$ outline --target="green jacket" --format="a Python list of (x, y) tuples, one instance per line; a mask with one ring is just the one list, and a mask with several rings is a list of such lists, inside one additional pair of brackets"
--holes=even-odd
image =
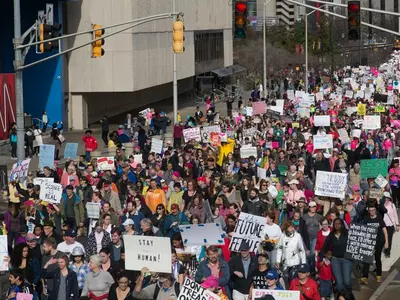
[[(80, 222), (84, 223), (85, 212), (83, 204), (81, 200), (78, 195), (75, 193), (73, 194), (74, 200), (74, 213), (77, 226)], [(64, 220), (65, 220), (65, 207), (67, 199), (67, 195), (68, 194), (64, 193), (61, 200), (60, 207), (61, 215)]]

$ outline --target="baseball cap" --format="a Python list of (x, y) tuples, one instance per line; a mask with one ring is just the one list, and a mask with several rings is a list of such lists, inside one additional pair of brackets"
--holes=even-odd
[(122, 225), (125, 226), (130, 225), (134, 225), (134, 221), (131, 219), (129, 218), (128, 217)]
[(292, 180), (288, 183), (289, 185), (294, 184), (299, 184), (299, 181), (295, 179)]
[(316, 207), (317, 205), (318, 204), (314, 201), (312, 201), (309, 203), (309, 207)]
[(390, 193), (388, 192), (384, 192), (383, 195), (386, 199), (387, 198), (392, 199), (392, 197)]
[(240, 251), (249, 251), (250, 249), (250, 247), (248, 243), (244, 240), (243, 240), (240, 246), (239, 252)]
[(179, 210), (179, 205), (175, 203), (171, 205), (171, 210)]
[(298, 272), (303, 273), (309, 273), (310, 271), (310, 266), (307, 264), (301, 264), (298, 268)]
[(173, 176), (178, 177), (176, 178), (180, 178), (180, 173), (176, 171), (174, 173), (173, 171)]
[(276, 270), (269, 270), (266, 275), (265, 274), (266, 279), (276, 280), (279, 279), (279, 276)]
[(69, 230), (66, 230), (64, 236), (71, 237), (76, 237), (76, 233), (75, 230), (71, 229), (67, 229)]

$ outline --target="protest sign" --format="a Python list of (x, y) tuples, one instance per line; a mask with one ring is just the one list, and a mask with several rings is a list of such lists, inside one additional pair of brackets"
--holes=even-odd
[(352, 260), (355, 260), (366, 263), (373, 263), (374, 259), (375, 246), (378, 232), (379, 223), (372, 223), (368, 224), (351, 224), (348, 233), (348, 238), (346, 248), (345, 257)]
[(283, 114), (284, 106), (284, 100), (278, 99), (280, 100), (276, 100), (276, 106), (270, 106), (270, 110), (272, 110), (279, 113), (281, 115)]
[(66, 143), (66, 145), (64, 151), (64, 158), (68, 158), (75, 159), (77, 156), (78, 147), (78, 143)]
[(91, 202), (87, 202), (86, 205), (87, 213), (87, 217), (91, 219), (99, 219), (100, 215), (100, 213), (101, 203)]
[(244, 146), (240, 148), (240, 157), (243, 158), (247, 158), (251, 156), (257, 157), (257, 148), (255, 147)]
[(386, 158), (384, 159), (369, 159), (361, 160), (361, 166), (360, 173), (361, 179), (374, 178), (378, 177), (380, 175), (385, 176), (383, 177), (387, 176), (388, 172), (388, 163)]
[(167, 237), (156, 237), (148, 236), (128, 235), (124, 235), (125, 254), (126, 252), (125, 267), (126, 270), (134, 270), (138, 271), (145, 267), (146, 267), (152, 272), (156, 272), (171, 273), (171, 240)]
[(375, 188), (370, 188), (369, 191), (369, 198), (377, 199), (379, 200), (381, 199), (383, 195), (383, 191), (381, 189)]
[(375, 180), (375, 182), (378, 186), (382, 188), (387, 187), (385, 186), (389, 183), (388, 182), (380, 173)]
[(315, 104), (315, 98), (314, 94), (308, 94), (310, 95), (304, 94), (302, 98), (300, 100), (299, 105), (302, 107), (310, 107), (310, 106)]
[(253, 116), (253, 107), (248, 107), (247, 105), (246, 110), (246, 115), (249, 116)]
[(344, 198), (347, 184), (347, 174), (343, 173), (329, 172), (321, 171), (317, 171), (316, 180), (315, 190), (315, 194), (319, 196), (331, 197), (340, 198)]
[(266, 173), (267, 170), (263, 168), (257, 167), (257, 177), (260, 179), (265, 179), (267, 178)]
[(163, 141), (153, 137), (152, 139), (151, 146), (151, 152), (153, 152), (157, 154), (161, 154), (163, 150)]
[(6, 190), (8, 183), (8, 170), (7, 165), (0, 165), (0, 190)]
[(209, 142), (212, 146), (216, 147), (221, 146), (221, 138), (220, 134), (222, 133), (212, 132), (211, 132), (209, 136)]
[(340, 139), (342, 142), (343, 143), (350, 143), (351, 141), (350, 137), (349, 137), (346, 129), (345, 128), (341, 128), (339, 129), (338, 130), (338, 134), (339, 132)]
[(287, 90), (287, 98), (292, 101), (295, 99), (294, 91), (292, 90)]
[(333, 148), (333, 138), (331, 134), (327, 134), (329, 135), (314, 135), (313, 137), (314, 149), (329, 149)]
[(316, 115), (318, 116), (314, 116), (314, 126), (319, 127), (330, 126), (330, 116), (328, 115)]
[(345, 97), (349, 98), (353, 98), (353, 91), (349, 90), (348, 89), (345, 93)]
[(4, 259), (9, 256), (8, 251), (8, 236), (6, 235), (0, 235), (0, 272), (9, 271), (9, 264), (7, 260)]
[(267, 109), (265, 116), (268, 118), (278, 120), (280, 120), (281, 117), (279, 112), (269, 109)]
[(184, 142), (188, 142), (192, 140), (195, 140), (200, 142), (201, 140), (200, 128), (198, 127), (193, 127), (195, 128), (191, 128), (183, 129)]
[(61, 199), (63, 190), (61, 184), (44, 181), (41, 186), (40, 191), (40, 199), (44, 201), (52, 203), (59, 204)]
[(204, 244), (217, 245), (225, 245), (224, 238), (224, 233), (219, 223), (207, 223), (205, 224), (180, 225), (179, 227), (184, 244), (189, 247), (194, 246), (203, 246)]
[(328, 102), (324, 101), (321, 103), (321, 110), (323, 111), (327, 111), (328, 109)]
[(104, 171), (107, 170), (113, 170), (114, 168), (114, 158), (112, 157), (99, 157), (97, 161), (97, 162), (99, 169)]
[(359, 103), (357, 106), (357, 114), (361, 116), (365, 116), (366, 114), (366, 104)]
[(375, 112), (380, 113), (384, 113), (386, 111), (385, 106), (381, 105), (377, 106), (375, 106)]
[(368, 130), (373, 130), (380, 129), (381, 127), (381, 119), (380, 115), (365, 115), (364, 118), (363, 129)]
[(252, 300), (256, 300), (266, 295), (271, 295), (273, 298), (270, 299), (281, 300), (300, 300), (300, 291), (284, 290), (273, 290), (257, 289), (253, 289), (252, 294)]
[(50, 177), (36, 177), (35, 179), (34, 177), (33, 184), (36, 185), (41, 185), (45, 182), (55, 183), (54, 182), (54, 178)]
[(265, 114), (267, 108), (266, 106), (266, 102), (262, 101), (252, 102), (253, 111), (253, 115)]
[(13, 181), (17, 179), (15, 178), (23, 178), (27, 177), (29, 166), (31, 160), (30, 158), (14, 164), (10, 173), (10, 181)]
[(219, 296), (204, 288), (193, 280), (188, 277), (186, 277), (181, 287), (179, 297), (174, 298), (174, 299), (183, 300), (194, 300), (192, 299), (201, 300), (222, 300)]
[(46, 166), (53, 168), (54, 166), (54, 161), (55, 145), (42, 144), (41, 146), (40, 144), (39, 161), (39, 169), (43, 169)]
[(255, 252), (258, 248), (260, 241), (265, 237), (261, 236), (263, 231), (263, 230), (266, 225), (266, 220), (265, 218), (241, 212), (237, 221), (236, 227), (233, 233), (229, 248), (232, 251), (239, 252), (240, 247), (242, 242), (246, 241), (250, 247), (250, 252)]

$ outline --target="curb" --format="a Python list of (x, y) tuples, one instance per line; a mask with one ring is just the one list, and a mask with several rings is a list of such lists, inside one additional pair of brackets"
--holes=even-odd
[(372, 295), (369, 300), (378, 300), (378, 299), (388, 286), (393, 280), (398, 273), (397, 269), (394, 269), (389, 275), (381, 284), (378, 289), (376, 289), (374, 293)]

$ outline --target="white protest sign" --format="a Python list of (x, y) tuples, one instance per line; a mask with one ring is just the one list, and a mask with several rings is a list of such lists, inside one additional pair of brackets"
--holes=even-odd
[(253, 114), (253, 107), (246, 107), (246, 115), (248, 116), (252, 116)]
[(294, 91), (292, 90), (287, 90), (287, 98), (292, 101), (295, 99)]
[(318, 127), (325, 126), (330, 126), (330, 116), (328, 115), (318, 115), (314, 116), (314, 126)]
[(353, 91), (350, 90), (346, 90), (345, 95), (345, 97), (349, 98), (353, 98)]
[(200, 285), (191, 279), (187, 277), (186, 277), (181, 287), (181, 288), (179, 296), (173, 299), (186, 300), (194, 300), (192, 299), (201, 300), (220, 300), (221, 298), (207, 289), (204, 288)]
[(126, 270), (134, 270), (138, 271), (145, 267), (154, 272), (171, 273), (171, 240), (167, 237), (138, 236), (136, 235), (124, 235), (125, 254), (126, 252), (125, 267)]
[(261, 298), (266, 295), (270, 295), (273, 297), (270, 299), (281, 300), (300, 300), (300, 291), (286, 290), (271, 290), (257, 289), (253, 289), (252, 296), (252, 300), (256, 300)]
[(187, 142), (193, 140), (199, 141), (200, 143), (201, 139), (200, 129), (199, 127), (195, 127), (193, 128), (188, 128), (183, 130), (184, 141)]
[(54, 178), (50, 177), (36, 177), (38, 178), (34, 178), (33, 183), (35, 185), (41, 185), (45, 182), (55, 183), (54, 182)]
[(372, 130), (380, 129), (381, 127), (381, 119), (380, 115), (365, 115), (364, 118), (363, 129)]
[(357, 112), (358, 108), (356, 107), (347, 107), (346, 109), (346, 113), (348, 116), (352, 115), (352, 114)]
[(300, 101), (299, 105), (302, 107), (310, 107), (310, 106), (315, 104), (315, 95), (313, 94), (304, 94)]
[(155, 138), (152, 138), (151, 147), (151, 152), (153, 152), (157, 154), (161, 154), (163, 149), (163, 141)]
[(207, 126), (202, 128), (201, 131), (201, 137), (203, 142), (206, 143), (210, 142), (211, 138), (210, 139), (211, 133), (216, 132), (214, 133), (219, 133), (221, 132), (221, 128), (219, 125), (215, 125), (213, 126)]
[(351, 141), (350, 137), (349, 137), (346, 129), (345, 128), (341, 128), (339, 129), (338, 130), (338, 134), (339, 132), (340, 139), (342, 142), (343, 143), (350, 143)]
[(113, 170), (114, 168), (114, 157), (99, 157), (97, 160), (97, 162), (99, 169), (104, 171), (107, 170)]
[(389, 183), (388, 182), (380, 173), (375, 180), (375, 182), (378, 186), (382, 188), (387, 187), (385, 186)]
[(59, 204), (62, 196), (62, 193), (63, 189), (61, 184), (48, 182), (44, 181), (40, 189), (40, 199), (47, 202)]
[(266, 225), (266, 218), (253, 215), (241, 212), (237, 221), (236, 227), (233, 233), (229, 248), (232, 251), (239, 252), (240, 247), (243, 241), (247, 242), (250, 247), (250, 252), (256, 252), (258, 248), (259, 244), (263, 237), (262, 234), (263, 230)]
[(261, 179), (265, 179), (267, 178), (266, 173), (267, 170), (263, 168), (257, 167), (257, 177)]
[(322, 92), (318, 92), (317, 94), (316, 92), (316, 101), (322, 101), (323, 99), (323, 93)]
[(15, 178), (22, 178), (27, 177), (29, 166), (31, 159), (29, 158), (30, 159), (23, 160), (23, 161), (19, 163), (19, 162), (14, 164), (10, 173), (10, 181), (13, 181), (17, 179)]
[(225, 245), (224, 238), (224, 233), (219, 223), (207, 223), (205, 224), (180, 225), (179, 227), (184, 244), (189, 247), (194, 246), (202, 246), (206, 244), (215, 245)]
[(253, 156), (257, 158), (257, 149), (256, 147), (252, 147), (244, 146), (240, 148), (240, 157), (243, 158), (247, 158), (251, 156)]
[(142, 154), (135, 154), (137, 155), (133, 155), (134, 159), (134, 162), (139, 163), (141, 164), (143, 159), (142, 156)]
[(283, 114), (284, 104), (284, 100), (279, 99), (281, 100), (276, 100), (276, 106), (270, 106), (270, 108), (269, 109), (280, 113), (281, 116)]
[(101, 205), (100, 203), (92, 202), (87, 202), (86, 204), (87, 214), (88, 218), (93, 219), (99, 219), (100, 215), (100, 211)]
[(333, 172), (317, 171), (315, 190), (315, 194), (320, 196), (340, 198), (344, 198), (347, 184), (347, 174)]
[(351, 136), (354, 138), (360, 138), (361, 134), (361, 130), (359, 129), (353, 129), (351, 133)]
[(9, 265), (8, 261), (3, 258), (5, 258), (9, 256), (8, 251), (8, 236), (6, 235), (0, 235), (0, 271), (9, 271)]
[(333, 148), (333, 136), (330, 134), (326, 134), (328, 135), (314, 135), (313, 138), (314, 149), (329, 149)]

